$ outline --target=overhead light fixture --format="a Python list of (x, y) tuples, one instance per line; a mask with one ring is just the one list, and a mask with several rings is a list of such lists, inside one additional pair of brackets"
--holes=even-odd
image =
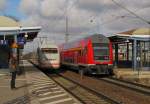
[(125, 39), (127, 40), (124, 42), (128, 43), (129, 41), (129, 39)]
[(28, 34), (26, 32), (24, 36), (26, 38), (28, 38)]

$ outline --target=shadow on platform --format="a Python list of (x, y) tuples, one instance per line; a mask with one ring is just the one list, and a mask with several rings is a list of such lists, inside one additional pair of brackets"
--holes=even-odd
[(24, 95), (24, 96), (19, 97), (4, 103), (5, 104), (30, 104), (30, 99), (28, 95)]

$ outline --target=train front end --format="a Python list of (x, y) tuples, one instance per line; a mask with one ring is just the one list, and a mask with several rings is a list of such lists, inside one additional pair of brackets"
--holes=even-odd
[(90, 68), (92, 72), (92, 74), (112, 74), (113, 64), (113, 54), (112, 45), (109, 39), (103, 35), (97, 34), (99, 35), (96, 35), (92, 37), (91, 36), (91, 41), (93, 53), (93, 60), (94, 66), (90, 66), (92, 67)]
[(41, 60), (40, 64), (41, 62), (41, 67), (46, 68), (58, 69), (60, 66), (60, 55), (58, 49), (59, 48), (55, 48), (53, 47), (54, 48), (48, 47), (50, 48), (44, 48), (40, 49), (42, 50), (41, 58), (42, 56)]

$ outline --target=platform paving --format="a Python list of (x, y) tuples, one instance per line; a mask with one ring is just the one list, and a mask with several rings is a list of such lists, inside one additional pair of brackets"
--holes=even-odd
[(140, 79), (145, 78), (150, 79), (150, 71), (148, 70), (141, 70), (137, 71), (139, 70), (134, 71), (133, 69), (129, 68), (117, 68), (115, 69), (114, 70), (114, 74), (115, 74), (117, 78), (139, 78)]
[(0, 104), (29, 104), (29, 100), (28, 93), (26, 86), (26, 82), (25, 75), (17, 76), (16, 83), (16, 85), (17, 89), (13, 90), (10, 89), (10, 81), (11, 77), (8, 69), (4, 69), (7, 70), (5, 73), (1, 74), (0, 79)]
[(16, 88), (15, 90), (11, 90), (10, 87), (10, 82), (11, 76), (9, 72), (9, 69), (1, 70), (0, 71), (0, 104), (80, 104), (80, 102), (75, 98), (58, 85), (52, 80), (39, 70), (32, 65), (32, 64), (25, 60), (24, 60), (22, 65), (19, 65), (25, 68), (24, 69), (24, 73), (23, 73), (16, 78)]

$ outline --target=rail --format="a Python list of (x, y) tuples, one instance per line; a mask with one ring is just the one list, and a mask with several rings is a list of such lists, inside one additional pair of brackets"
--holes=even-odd
[(100, 78), (98, 79), (109, 83), (110, 83), (120, 86), (126, 88), (139, 92), (144, 94), (150, 96), (150, 87), (135, 83), (123, 80), (111, 77), (107, 77), (109, 78)]
[[(103, 94), (103, 93), (98, 92), (95, 90), (86, 86), (82, 85), (79, 83), (75, 81), (64, 76), (60, 74), (58, 75), (62, 77), (63, 77), (63, 78), (72, 82), (85, 89), (89, 91), (102, 98), (106, 100), (112, 104), (124, 104), (122, 103), (121, 102), (117, 101), (114, 99), (108, 96)], [(66, 90), (69, 92), (71, 91)]]

